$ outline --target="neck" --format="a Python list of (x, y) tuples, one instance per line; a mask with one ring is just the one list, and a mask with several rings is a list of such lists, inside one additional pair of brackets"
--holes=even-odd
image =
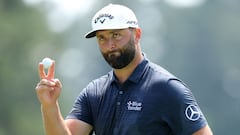
[(114, 72), (116, 76), (117, 77), (120, 84), (124, 83), (129, 77), (138, 65), (143, 59), (143, 57), (141, 53), (142, 52), (138, 52), (135, 56), (131, 63), (130, 63), (125, 67), (121, 69), (114, 69)]

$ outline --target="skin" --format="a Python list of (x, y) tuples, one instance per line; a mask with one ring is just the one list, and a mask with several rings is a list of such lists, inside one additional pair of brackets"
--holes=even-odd
[[(47, 74), (45, 73), (44, 68), (42, 63), (39, 63), (39, 73), (40, 81), (37, 85), (35, 89), (40, 103), (41, 103), (41, 107), (42, 115), (44, 123), (46, 135), (88, 135), (91, 131), (93, 127), (87, 123), (76, 119), (70, 119), (64, 120), (63, 116), (62, 116), (58, 102), (59, 97), (62, 89), (62, 85), (59, 79), (54, 78), (54, 72), (55, 62), (53, 62), (49, 69)], [(117, 50), (122, 48), (131, 40), (133, 40), (136, 51), (133, 59), (128, 65), (123, 68), (119, 69), (113, 69), (115, 74), (117, 77), (119, 82), (121, 83), (125, 82), (143, 58), (141, 48), (140, 49), (141, 28), (135, 29), (129, 29), (113, 30), (109, 30), (97, 31), (96, 35), (100, 50), (102, 54), (107, 54), (112, 53), (110, 54), (117, 56), (121, 54)], [(207, 124), (206, 126), (194, 133), (193, 135), (212, 135), (211, 130)]]
[[(139, 29), (134, 30), (126, 29), (115, 30), (99, 31), (96, 34), (97, 39), (99, 46), (99, 48), (102, 54), (108, 53), (112, 51), (116, 50), (119, 48), (121, 48), (128, 43), (130, 39), (134, 40), (135, 44), (134, 43), (136, 50), (135, 55), (133, 59), (128, 65), (123, 68), (119, 69), (114, 69), (114, 72), (118, 79), (120, 83), (122, 83), (127, 80), (127, 79), (131, 74), (136, 67), (143, 59), (142, 52), (140, 46), (140, 42), (139, 42), (141, 34), (141, 30)], [(120, 55), (119, 52), (114, 52), (114, 55)]]

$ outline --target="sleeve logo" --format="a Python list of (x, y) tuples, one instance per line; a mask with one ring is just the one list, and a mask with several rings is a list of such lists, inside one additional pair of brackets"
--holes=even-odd
[(192, 104), (188, 105), (185, 111), (185, 115), (187, 118), (188, 119), (192, 121), (196, 121), (201, 117), (201, 113), (200, 109), (195, 105)]

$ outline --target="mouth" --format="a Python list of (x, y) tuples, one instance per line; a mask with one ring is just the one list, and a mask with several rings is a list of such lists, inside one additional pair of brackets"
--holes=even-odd
[(108, 53), (108, 57), (112, 59), (113, 58), (119, 57), (121, 55), (119, 51), (112, 51)]

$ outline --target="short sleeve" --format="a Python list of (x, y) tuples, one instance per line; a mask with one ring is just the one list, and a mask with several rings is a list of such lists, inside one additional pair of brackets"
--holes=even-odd
[(75, 101), (71, 110), (67, 116), (66, 119), (76, 119), (81, 120), (91, 125), (93, 124), (91, 115), (91, 111), (88, 101), (87, 90), (85, 89), (87, 88), (83, 89)]
[(165, 115), (165, 118), (168, 124), (171, 128), (174, 133), (174, 134), (183, 135), (189, 135), (197, 131), (203, 127), (207, 124), (207, 122), (197, 102), (192, 93), (181, 81), (175, 79), (173, 80), (169, 80), (167, 86), (168, 94), (169, 100), (168, 98), (169, 105), (168, 107), (169, 113)]

